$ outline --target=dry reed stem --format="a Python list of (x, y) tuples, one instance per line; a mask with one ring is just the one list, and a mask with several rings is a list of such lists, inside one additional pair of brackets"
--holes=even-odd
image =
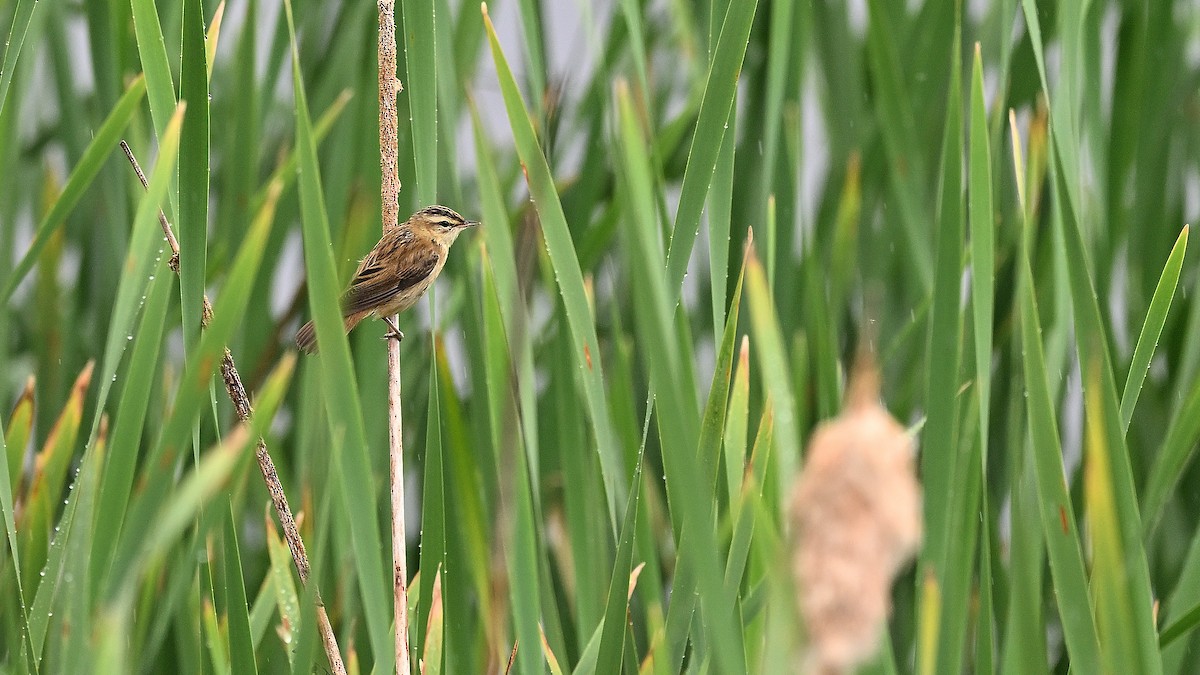
[[(272, 460), (267, 450), (265, 441), (259, 437), (255, 455), (290, 551), (301, 583), (307, 585), (311, 568), (303, 542)], [(221, 373), (227, 392), (239, 421), (247, 422), (253, 412), (250, 401), (229, 349), (225, 347), (220, 366)], [(314, 594), (316, 605), (319, 633), (332, 671), (336, 675), (346, 675), (346, 669), (326, 610), (318, 589)], [(169, 266), (178, 276), (180, 248), (172, 228), (164, 213), (159, 209), (158, 217), (160, 225), (172, 251)], [(127, 143), (122, 139), (120, 145), (143, 187), (148, 188), (147, 179)], [(206, 294), (202, 298), (201, 326), (206, 329), (212, 319), (212, 306)]]
[[(408, 675), (411, 671), (408, 637), (408, 585), (404, 512), (404, 467), (403, 458), (400, 341), (388, 340), (387, 354), (388, 368), (390, 495), (392, 519), (392, 546), (395, 642), (394, 647), (397, 674)], [(395, 0), (378, 0), (378, 69), (379, 125), (381, 181), (381, 208), (382, 228), (385, 233), (398, 226), (398, 194), (400, 187), (398, 172), (398, 124), (396, 97), (402, 87), (396, 76), (396, 44), (394, 14)]]
[(868, 351), (861, 350), (847, 390), (846, 408), (840, 416), (817, 427), (808, 446), (805, 465), (794, 485), (789, 503), (789, 517), (794, 535), (793, 570), (798, 586), (798, 605), (808, 633), (804, 672), (826, 675), (850, 673), (874, 654), (890, 609), (890, 589), (894, 577), (917, 550), (921, 536), (921, 497), (915, 474), (914, 452), (910, 437), (879, 403), (880, 375)]

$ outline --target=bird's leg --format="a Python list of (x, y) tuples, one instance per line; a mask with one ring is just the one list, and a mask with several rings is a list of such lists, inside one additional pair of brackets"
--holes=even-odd
[(383, 337), (383, 339), (395, 339), (398, 343), (404, 339), (404, 335), (393, 322), (391, 317), (383, 315), (382, 320), (386, 323), (390, 330)]

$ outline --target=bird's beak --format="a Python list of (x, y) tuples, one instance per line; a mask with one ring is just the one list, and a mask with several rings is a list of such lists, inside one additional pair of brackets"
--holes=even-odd
[(481, 221), (467, 221), (464, 226), (465, 227), (469, 228), (470, 227), (475, 227), (481, 225)]

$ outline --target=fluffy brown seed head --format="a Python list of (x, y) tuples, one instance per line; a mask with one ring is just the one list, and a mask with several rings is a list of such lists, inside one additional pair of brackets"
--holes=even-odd
[(788, 513), (794, 539), (793, 570), (798, 586), (798, 605), (807, 630), (806, 671), (823, 675), (851, 672), (874, 654), (890, 608), (890, 591), (893, 578), (917, 550), (921, 536), (921, 505), (911, 438), (878, 402), (878, 371), (861, 356), (848, 390), (849, 399), (842, 415), (817, 427), (808, 446), (805, 465), (792, 490)]

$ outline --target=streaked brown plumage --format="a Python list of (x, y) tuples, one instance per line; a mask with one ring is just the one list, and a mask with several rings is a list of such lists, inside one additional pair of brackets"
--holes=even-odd
[[(449, 248), (465, 228), (478, 225), (478, 221), (468, 221), (448, 207), (433, 205), (416, 212), (408, 220), (385, 234), (359, 265), (349, 289), (341, 301), (346, 333), (365, 318), (375, 316), (390, 322), (389, 317), (412, 307), (434, 282), (444, 266)], [(296, 334), (296, 344), (303, 352), (314, 353), (317, 349), (314, 325), (310, 320)], [(392, 326), (397, 337), (402, 335)]]

